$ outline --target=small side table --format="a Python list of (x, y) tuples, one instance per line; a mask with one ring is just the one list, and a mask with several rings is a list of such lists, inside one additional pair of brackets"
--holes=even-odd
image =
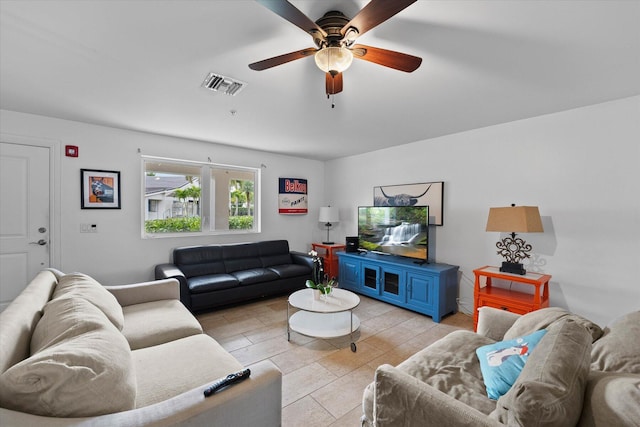
[(346, 245), (336, 244), (312, 243), (312, 250), (316, 251), (320, 257), (322, 257), (324, 261), (325, 273), (330, 278), (334, 277), (338, 278), (339, 269), (338, 262), (339, 261), (336, 252), (345, 250)]
[[(550, 275), (534, 273), (530, 272), (524, 275), (513, 274), (500, 272), (498, 267), (485, 266), (474, 271), (475, 276), (474, 293), (474, 330), (477, 330), (478, 314), (478, 308), (484, 306), (488, 306), (508, 311), (519, 314), (524, 314), (549, 306), (549, 282), (552, 276)], [(492, 285), (492, 278), (534, 286), (533, 293), (518, 291)], [(486, 286), (481, 287), (481, 277), (486, 278)]]

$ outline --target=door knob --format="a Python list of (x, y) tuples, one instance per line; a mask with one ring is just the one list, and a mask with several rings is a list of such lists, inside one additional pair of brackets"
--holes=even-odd
[(47, 244), (47, 241), (43, 239), (38, 240), (40, 241), (34, 242), (29, 242), (29, 244), (36, 244), (42, 246)]

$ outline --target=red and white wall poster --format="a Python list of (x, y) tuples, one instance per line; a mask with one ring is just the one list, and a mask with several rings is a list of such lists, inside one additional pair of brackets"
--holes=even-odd
[(278, 207), (280, 214), (307, 214), (308, 212), (307, 180), (299, 178), (279, 178), (279, 184)]

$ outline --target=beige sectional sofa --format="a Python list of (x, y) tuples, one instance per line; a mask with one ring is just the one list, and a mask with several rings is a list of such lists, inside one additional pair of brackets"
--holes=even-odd
[[(625, 314), (603, 329), (588, 320), (559, 308), (546, 308), (522, 316), (488, 307), (480, 309), (477, 332), (455, 331), (412, 356), (397, 366), (383, 365), (376, 370), (374, 381), (365, 390), (363, 398), (363, 426), (526, 426), (588, 426), (607, 427), (640, 426), (640, 311)], [(496, 400), (488, 398), (476, 348), (525, 336), (541, 329), (548, 330), (530, 354), (516, 380), (508, 391)]]
[(265, 361), (249, 366), (251, 377), (205, 399), (204, 390), (211, 382), (245, 368), (212, 338), (205, 334), (197, 320), (180, 302), (179, 281), (170, 279), (120, 286), (103, 286), (90, 277), (79, 273), (65, 274), (55, 270), (43, 270), (0, 315), (0, 425), (5, 426), (153, 426), (188, 425), (279, 426), (281, 421), (282, 374), (271, 362)]

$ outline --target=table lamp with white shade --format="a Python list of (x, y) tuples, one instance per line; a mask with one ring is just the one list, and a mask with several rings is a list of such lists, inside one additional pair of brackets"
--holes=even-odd
[(329, 231), (333, 223), (339, 222), (339, 213), (337, 208), (328, 206), (320, 208), (319, 217), (319, 222), (323, 223), (327, 229), (327, 241), (321, 242), (324, 244), (333, 244), (335, 243), (329, 240)]

